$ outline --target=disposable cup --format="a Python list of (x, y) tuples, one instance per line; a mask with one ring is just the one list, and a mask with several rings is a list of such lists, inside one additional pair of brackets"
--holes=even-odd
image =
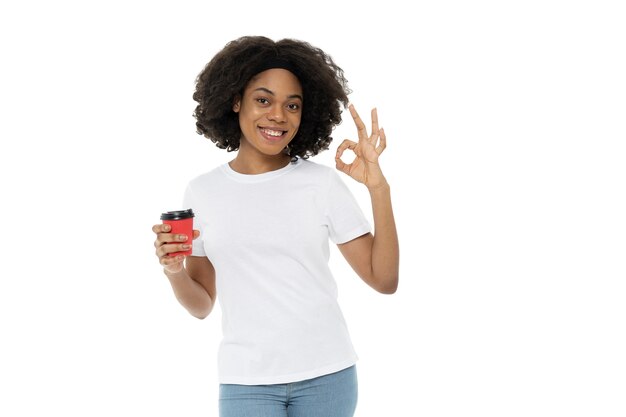
[[(161, 214), (161, 219), (163, 224), (167, 224), (171, 226), (169, 233), (178, 235), (183, 234), (187, 236), (187, 240), (183, 242), (179, 241), (179, 242), (187, 244), (191, 246), (193, 240), (193, 222), (194, 214), (191, 208), (186, 210), (176, 211), (171, 211)], [(192, 255), (192, 247), (188, 250), (169, 253), (168, 256), (187, 255)]]

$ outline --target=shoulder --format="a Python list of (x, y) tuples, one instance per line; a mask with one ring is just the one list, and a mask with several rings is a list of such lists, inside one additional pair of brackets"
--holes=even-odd
[(222, 165), (220, 165), (207, 172), (205, 172), (194, 177), (188, 182), (188, 188), (199, 189), (205, 188), (207, 186), (215, 185), (223, 182), (224, 177), (221, 172), (223, 169)]
[(349, 189), (342, 176), (346, 174), (341, 174), (335, 167), (331, 167), (326, 165), (313, 162), (309, 160), (303, 160), (299, 162), (301, 165), (297, 171), (299, 172), (299, 182), (303, 184), (314, 184), (326, 193), (343, 192)]
[(334, 171), (334, 169), (326, 165), (314, 162), (308, 159), (301, 159), (297, 162), (300, 165), (297, 171), (302, 175), (305, 175), (310, 178), (315, 178), (322, 181), (327, 181), (329, 177)]

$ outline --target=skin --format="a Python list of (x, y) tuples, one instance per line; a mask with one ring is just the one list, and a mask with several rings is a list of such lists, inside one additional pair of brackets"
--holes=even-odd
[[(286, 166), (292, 158), (282, 152), (294, 138), (299, 128), (302, 112), (302, 88), (297, 78), (289, 71), (282, 69), (270, 69), (260, 73), (249, 82), (244, 91), (243, 97), (237, 97), (232, 110), (239, 114), (239, 121), (242, 133), (239, 150), (235, 159), (228, 164), (236, 171), (245, 174), (258, 174), (275, 170)], [(278, 141), (268, 141), (262, 132), (262, 128), (286, 131)]]
[[(383, 129), (379, 128), (377, 110), (373, 108), (371, 116), (372, 125), (370, 134), (353, 105), (349, 105), (349, 110), (357, 129), (358, 141), (344, 140), (337, 149), (335, 160), (337, 169), (366, 186), (370, 194), (376, 234), (367, 233), (337, 247), (357, 274), (370, 286), (380, 293), (391, 294), (397, 290), (399, 267), (399, 245), (390, 196), (390, 187), (382, 172), (379, 162), (379, 157), (386, 147), (386, 137)], [(282, 69), (270, 69), (255, 76), (246, 87), (242, 97), (235, 97), (232, 110), (238, 114), (242, 133), (239, 150), (235, 159), (229, 162), (232, 169), (243, 174), (259, 174), (276, 170), (286, 166), (292, 159), (283, 151), (296, 134), (300, 124), (303, 103), (302, 90), (298, 79), (289, 71)], [(156, 254), (179, 302), (195, 317), (206, 318), (212, 309), (216, 298), (215, 271), (208, 257), (184, 256), (170, 257), (169, 253), (188, 250), (188, 237), (169, 233), (169, 225), (158, 224), (151, 227), (156, 236), (155, 244)], [(262, 129), (284, 132), (277, 140), (270, 140)], [(345, 151), (352, 151), (355, 155), (353, 162), (347, 165), (341, 158)], [(197, 239), (200, 231), (194, 230), (192, 239)]]
[[(384, 130), (379, 128), (377, 110), (373, 109), (371, 113), (372, 126), (370, 135), (353, 105), (349, 105), (349, 110), (357, 128), (358, 136), (358, 142), (347, 139), (342, 142), (338, 148), (335, 159), (337, 169), (366, 186), (370, 194), (374, 219), (375, 235), (368, 233), (344, 244), (339, 244), (338, 248), (354, 270), (365, 282), (380, 293), (393, 294), (397, 289), (399, 278), (399, 244), (392, 207), (390, 193), (390, 187), (382, 172), (379, 162), (379, 157), (386, 147), (386, 138)], [(347, 149), (355, 153), (355, 158), (352, 163), (347, 164), (340, 158)]]

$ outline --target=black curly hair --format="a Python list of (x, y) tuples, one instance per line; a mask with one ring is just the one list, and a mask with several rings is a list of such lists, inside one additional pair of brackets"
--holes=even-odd
[(287, 148), (286, 153), (293, 158), (298, 157), (305, 159), (327, 149), (332, 140), (331, 133), (333, 128), (341, 122), (341, 114), (340, 103), (347, 107), (350, 91), (342, 69), (323, 51), (306, 42), (293, 39), (283, 39), (276, 42), (263, 36), (244, 36), (228, 43), (205, 67), (196, 79), (196, 89), (192, 97), (198, 104), (193, 115), (196, 119), (197, 133), (203, 135), (215, 143), (217, 147), (231, 151), (239, 150), (241, 133), (237, 112), (232, 111), (235, 97), (242, 96), (247, 83), (258, 73), (257, 69), (270, 60), (278, 60), (289, 63), (301, 84), (304, 100), (299, 130)]

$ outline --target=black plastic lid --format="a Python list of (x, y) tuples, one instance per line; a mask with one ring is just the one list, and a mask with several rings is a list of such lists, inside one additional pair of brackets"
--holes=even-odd
[(191, 208), (187, 210), (175, 211), (171, 211), (164, 213), (161, 214), (161, 220), (180, 220), (185, 219), (192, 218), (195, 216)]

